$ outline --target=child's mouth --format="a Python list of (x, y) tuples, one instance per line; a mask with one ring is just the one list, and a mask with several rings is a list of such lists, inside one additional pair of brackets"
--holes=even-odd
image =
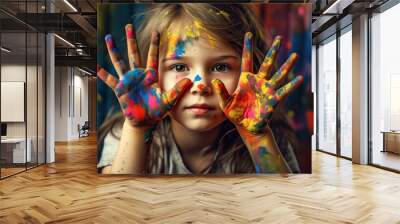
[(192, 113), (196, 115), (203, 115), (209, 112), (210, 111), (215, 109), (215, 108), (209, 105), (205, 104), (195, 104), (188, 107), (185, 107), (185, 109), (186, 109)]

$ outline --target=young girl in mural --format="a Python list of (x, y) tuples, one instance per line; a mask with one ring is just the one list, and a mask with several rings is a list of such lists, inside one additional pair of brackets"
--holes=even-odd
[(110, 57), (119, 79), (99, 66), (97, 75), (114, 91), (123, 112), (109, 119), (103, 126), (100, 140), (105, 139), (98, 167), (103, 173), (126, 174), (223, 174), (246, 173), (288, 173), (300, 171), (293, 149), (297, 145), (294, 134), (277, 104), (301, 84), (303, 77), (298, 76), (288, 83), (282, 83), (298, 57), (294, 52), (283, 65), (272, 74), (272, 70), (282, 38), (277, 36), (265, 56), (267, 48), (262, 26), (248, 5), (179, 4), (157, 4), (148, 11), (136, 37), (134, 27), (130, 24), (125, 26), (129, 64), (129, 68), (125, 66), (118, 54), (111, 35), (106, 35), (105, 40)]

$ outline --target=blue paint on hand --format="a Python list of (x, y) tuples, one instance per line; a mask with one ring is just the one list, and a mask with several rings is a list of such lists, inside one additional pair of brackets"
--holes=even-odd
[(111, 34), (107, 34), (105, 37), (106, 42), (108, 40), (112, 40), (112, 35)]
[(259, 149), (259, 153), (260, 157), (263, 157), (267, 155), (268, 153), (268, 152), (265, 147), (261, 146)]
[(261, 173), (261, 169), (259, 165), (257, 164), (255, 164), (255, 167), (256, 173)]

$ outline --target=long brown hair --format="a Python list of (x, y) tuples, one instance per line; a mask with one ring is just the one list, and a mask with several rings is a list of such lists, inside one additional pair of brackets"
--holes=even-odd
[[(243, 43), (243, 39), (246, 32), (252, 32), (254, 44), (254, 71), (257, 71), (264, 58), (267, 47), (264, 30), (262, 25), (248, 4), (220, 4), (198, 3), (178, 3), (176, 4), (153, 4), (150, 9), (145, 12), (142, 24), (136, 32), (140, 55), (142, 63), (146, 61), (150, 42), (150, 38), (152, 31), (157, 31), (162, 35), (170, 26), (171, 24), (183, 19), (201, 21), (208, 31), (228, 44), (241, 55)], [(237, 132), (236, 132), (228, 138), (232, 138), (236, 143), (232, 150), (225, 151), (219, 158), (217, 162), (233, 161), (232, 164), (236, 164), (235, 173), (245, 173), (254, 172), (254, 167), (251, 159), (246, 149)], [(289, 125), (285, 115), (278, 105), (277, 109), (273, 114), (269, 124), (274, 133), (280, 146), (289, 143), (293, 146), (297, 145), (294, 134)], [(121, 124), (124, 119), (122, 113), (113, 117), (112, 120), (105, 122), (99, 132), (108, 133), (117, 123)], [(157, 159), (155, 155), (148, 159), (149, 166)], [(229, 121), (225, 121), (223, 127), (231, 127)], [(285, 142), (280, 142), (283, 137)], [(101, 135), (103, 138), (106, 134)]]

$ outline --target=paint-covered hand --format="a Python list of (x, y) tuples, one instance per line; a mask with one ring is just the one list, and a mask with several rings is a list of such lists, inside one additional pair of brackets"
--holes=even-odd
[(280, 45), (281, 37), (276, 37), (263, 62), (257, 74), (253, 74), (253, 48), (252, 33), (247, 32), (245, 36), (244, 41), (241, 70), (241, 73), (238, 86), (232, 95), (229, 94), (224, 85), (220, 80), (216, 79), (212, 81), (212, 85), (219, 98), (220, 105), (228, 119), (240, 127), (244, 128), (248, 131), (255, 134), (262, 133), (266, 130), (269, 120), (273, 112), (275, 107), (280, 100), (299, 86), (303, 80), (303, 76), (298, 76), (294, 79), (277, 90), (278, 85), (286, 76), (293, 66), (297, 58), (297, 54), (293, 53), (277, 72), (269, 79), (268, 77), (275, 59)]
[(152, 126), (161, 120), (167, 112), (171, 109), (178, 99), (192, 84), (191, 79), (181, 79), (170, 91), (162, 92), (158, 84), (158, 46), (159, 38), (157, 33), (152, 33), (151, 41), (148, 54), (147, 65), (145, 69), (141, 67), (140, 59), (134, 34), (134, 27), (129, 23), (125, 28), (126, 34), (130, 70), (126, 69), (123, 61), (120, 57), (115, 46), (111, 35), (107, 35), (105, 39), (110, 58), (117, 73), (118, 73), (119, 79), (115, 77), (102, 68), (98, 66), (97, 71), (98, 77), (106, 83), (116, 94), (125, 117), (129, 120), (131, 125), (135, 127), (147, 127)]

